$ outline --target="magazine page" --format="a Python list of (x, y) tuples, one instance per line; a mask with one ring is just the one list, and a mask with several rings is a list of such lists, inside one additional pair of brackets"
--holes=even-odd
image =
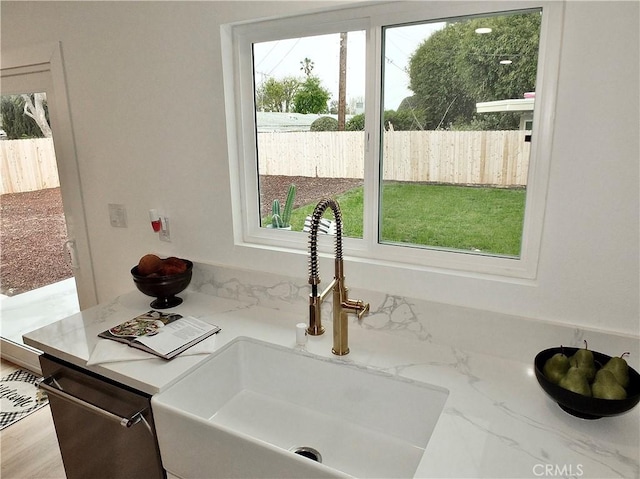
[(100, 337), (128, 343), (140, 337), (157, 333), (164, 326), (182, 318), (182, 315), (173, 313), (163, 313), (155, 310), (151, 310), (143, 314), (137, 316), (105, 331), (99, 334)]
[(183, 349), (219, 331), (220, 328), (193, 317), (183, 317), (178, 321), (169, 322), (152, 335), (147, 334), (136, 338), (136, 341), (164, 356), (171, 356), (171, 353), (177, 350)]

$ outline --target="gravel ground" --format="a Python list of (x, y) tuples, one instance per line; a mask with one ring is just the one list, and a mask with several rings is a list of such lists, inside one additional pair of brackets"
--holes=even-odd
[[(67, 239), (67, 235), (59, 187), (29, 192), (0, 195), (1, 224), (0, 229), (0, 293), (7, 296), (12, 296), (72, 277), (73, 273), (64, 244)], [(262, 199), (262, 217), (270, 215), (272, 200), (278, 198), (283, 205), (290, 184), (295, 184), (297, 188), (295, 207), (317, 202), (321, 197), (337, 195), (363, 184), (360, 179), (275, 176), (260, 176), (260, 192)]]
[(38, 191), (1, 195), (0, 200), (1, 221), (0, 232), (0, 294), (12, 296), (72, 277), (73, 274), (68, 255), (64, 249), (64, 244), (67, 239), (66, 227), (59, 188), (51, 188)]
[(326, 196), (333, 197), (363, 184), (363, 180), (359, 179), (345, 178), (323, 178), (291, 176), (260, 176), (261, 216), (263, 218), (271, 213), (271, 207), (274, 199), (278, 199), (283, 207), (287, 196), (289, 185), (296, 184), (296, 195), (294, 203), (294, 208), (312, 203), (316, 203), (322, 198)]

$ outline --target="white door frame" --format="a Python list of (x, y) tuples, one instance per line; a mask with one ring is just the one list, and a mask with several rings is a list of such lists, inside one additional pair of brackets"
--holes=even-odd
[[(27, 91), (46, 92), (47, 102), (51, 107), (49, 112), (52, 130), (54, 134), (54, 144), (68, 236), (69, 240), (75, 243), (75, 251), (73, 269), (80, 308), (82, 310), (97, 304), (97, 293), (83, 199), (83, 193), (76, 152), (70, 109), (68, 101), (62, 51), (60, 43), (49, 43), (8, 51), (3, 50), (0, 59), (0, 87), (2, 95), (23, 93)], [(3, 356), (5, 356), (5, 347), (10, 346), (3, 341)], [(33, 357), (33, 350), (25, 349)], [(20, 361), (20, 357), (7, 359)]]

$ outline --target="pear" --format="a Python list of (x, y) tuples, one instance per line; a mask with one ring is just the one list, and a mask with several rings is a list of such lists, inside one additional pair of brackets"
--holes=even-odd
[(620, 385), (611, 371), (602, 369), (596, 373), (595, 379), (592, 385), (592, 393), (594, 398), (609, 399), (625, 399), (627, 396), (625, 389)]
[(571, 366), (565, 375), (558, 383), (559, 386), (576, 393), (586, 396), (591, 396), (591, 390), (583, 369), (573, 366)]
[(586, 339), (585, 342), (585, 348), (577, 350), (574, 354), (570, 359), (570, 363), (572, 367), (576, 367), (582, 370), (588, 382), (590, 382), (594, 379), (595, 375), (595, 363), (592, 351), (588, 350)]
[(630, 354), (625, 352), (619, 357), (612, 357), (602, 368), (602, 370), (607, 370), (611, 372), (615, 378), (618, 383), (624, 388), (628, 387), (629, 382), (629, 378), (628, 365), (624, 358), (625, 354)]
[(564, 353), (560, 352), (555, 354), (544, 363), (543, 372), (546, 378), (554, 384), (558, 384), (559, 382), (565, 375), (569, 369), (570, 365), (569, 358)]

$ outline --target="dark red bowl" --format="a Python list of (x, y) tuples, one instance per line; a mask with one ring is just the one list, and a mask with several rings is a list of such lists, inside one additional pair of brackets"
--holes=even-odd
[[(602, 417), (619, 415), (628, 411), (637, 405), (640, 400), (640, 375), (633, 368), (629, 367), (629, 384), (626, 389), (627, 393), (627, 398), (619, 400), (613, 400), (588, 397), (565, 389), (547, 379), (543, 372), (544, 363), (555, 354), (561, 352), (570, 357), (580, 348), (562, 347), (546, 349), (537, 354), (534, 361), (536, 378), (544, 391), (565, 411), (574, 416), (586, 419), (597, 419)], [(594, 359), (598, 371), (611, 357), (593, 350)]]
[(149, 304), (153, 309), (165, 309), (177, 306), (183, 302), (182, 298), (175, 296), (184, 290), (191, 283), (193, 263), (191, 261), (182, 259), (187, 265), (186, 272), (172, 275), (160, 276), (155, 274), (144, 276), (138, 274), (138, 265), (134, 266), (131, 270), (134, 282), (139, 290), (148, 296), (157, 298)]

